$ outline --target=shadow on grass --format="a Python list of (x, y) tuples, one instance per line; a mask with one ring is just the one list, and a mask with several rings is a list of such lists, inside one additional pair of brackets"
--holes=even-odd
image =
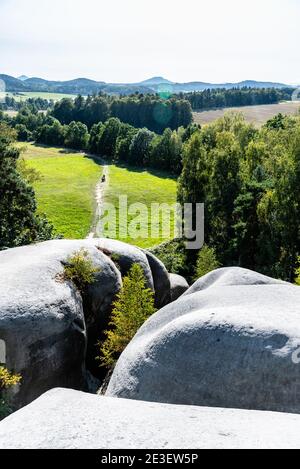
[(90, 159), (96, 162), (98, 164), (102, 166), (104, 162), (107, 166), (114, 166), (118, 168), (123, 169), (129, 172), (142, 174), (143, 173), (148, 173), (159, 178), (168, 179), (176, 181), (180, 177), (164, 170), (161, 170), (149, 167), (143, 167), (131, 166), (131, 164), (118, 162), (110, 161), (102, 157), (90, 154), (85, 154), (85, 157)]
[(128, 165), (130, 164), (126, 164), (116, 163), (115, 166), (119, 168), (124, 169), (130, 172), (139, 173), (148, 173), (154, 176), (165, 179), (177, 180), (179, 176), (177, 176), (168, 172), (164, 170), (156, 169), (148, 167), (142, 167), (144, 168), (133, 166)]
[(119, 168), (127, 170), (128, 172), (139, 173), (148, 173), (152, 175), (160, 178), (174, 180), (176, 182), (179, 176), (173, 174), (165, 170), (156, 169), (149, 167), (142, 167), (132, 166), (127, 163), (116, 162), (110, 161), (103, 157), (92, 154), (82, 151), (68, 148), (64, 148), (57, 146), (51, 146), (34, 142), (33, 146), (37, 147), (46, 148), (53, 148), (58, 150), (60, 154), (64, 155), (73, 154), (80, 154), (89, 159), (95, 162), (97, 165), (102, 166), (104, 162), (108, 166), (115, 166)]
[(78, 150), (70, 149), (61, 149), (60, 148), (59, 153), (66, 155), (71, 154), (75, 154), (77, 153), (80, 154), (84, 153)]
[(82, 151), (77, 149), (65, 148), (61, 146), (53, 145), (49, 145), (37, 142), (30, 142), (32, 146), (39, 148), (49, 149), (53, 149), (58, 150), (59, 153), (64, 154), (84, 154), (86, 153)]

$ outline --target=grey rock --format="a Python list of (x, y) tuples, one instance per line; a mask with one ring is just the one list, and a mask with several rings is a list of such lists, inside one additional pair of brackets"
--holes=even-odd
[(123, 276), (127, 275), (132, 265), (136, 263), (140, 265), (143, 269), (148, 288), (152, 289), (155, 294), (156, 305), (158, 308), (170, 303), (170, 282), (169, 275), (163, 263), (152, 254), (147, 251), (120, 241), (102, 238), (99, 239), (93, 239), (89, 241), (94, 245), (100, 248), (104, 254), (112, 258), (112, 259), (120, 270)]
[[(5, 351), (7, 358), (7, 367), (21, 374), (23, 380), (14, 397), (14, 404), (18, 407), (25, 405), (46, 391), (57, 386), (85, 389), (93, 380), (86, 369), (100, 379), (99, 364), (95, 359), (99, 352), (97, 343), (108, 324), (113, 302), (122, 285), (122, 275), (126, 275), (133, 264), (138, 263), (143, 268), (149, 288), (156, 289), (156, 299), (162, 305), (168, 295), (168, 274), (158, 260), (149, 257), (151, 267), (145, 253), (140, 249), (121, 242), (105, 239), (89, 239), (85, 240), (56, 240), (0, 252), (0, 340), (5, 342)], [(95, 275), (95, 282), (81, 295), (71, 282), (61, 281), (59, 277), (62, 273), (68, 258), (82, 248), (87, 250), (94, 264), (99, 270)]]
[(136, 263), (140, 265), (143, 269), (147, 282), (148, 287), (154, 291), (154, 283), (151, 270), (146, 254), (140, 249), (134, 246), (124, 243), (120, 241), (102, 238), (88, 240), (86, 241), (90, 243), (94, 246), (97, 246), (105, 255), (111, 257), (113, 261), (117, 265), (121, 272), (122, 276), (126, 276), (132, 265)]
[(290, 285), (285, 282), (271, 278), (256, 272), (246, 269), (232, 267), (234, 268), (221, 268), (207, 274), (196, 281), (188, 290), (184, 295), (187, 295), (204, 290), (211, 287), (224, 286), (234, 286), (257, 285)]
[(147, 251), (145, 251), (146, 256), (151, 270), (154, 284), (155, 294), (155, 299), (156, 307), (160, 308), (171, 302), (171, 288), (170, 277), (168, 272), (163, 263), (151, 253)]
[(265, 410), (300, 413), (300, 365), (296, 363), (300, 345), (300, 288), (244, 269), (229, 268), (215, 271), (200, 279), (179, 299), (160, 310), (145, 323), (119, 359), (107, 391), (107, 396), (166, 403), (219, 407)]
[[(121, 286), (121, 277), (113, 262), (92, 245), (84, 241), (59, 240), (8, 250), (0, 253), (0, 337), (5, 343), (7, 361), (6, 366), (22, 375), (22, 384), (14, 397), (14, 405), (19, 406), (25, 405), (47, 390), (56, 386), (73, 387), (77, 389), (85, 388), (85, 364), (87, 341), (86, 323), (89, 330), (94, 322), (100, 333), (102, 325), (107, 324), (110, 304), (115, 294)], [(88, 251), (94, 263), (101, 270), (96, 275), (96, 284), (88, 290), (87, 297), (90, 305), (89, 318), (85, 320), (82, 297), (72, 283), (59, 280), (59, 276), (63, 271), (63, 266), (71, 255), (83, 247)]]
[(28, 406), (12, 415), (0, 423), (0, 449), (163, 449), (167, 448), (194, 449), (300, 449), (300, 415), (255, 411), (159, 404), (95, 396), (71, 390), (53, 389)]
[(168, 274), (170, 275), (171, 293), (171, 302), (175, 301), (186, 292), (189, 288), (189, 286), (185, 278), (179, 275), (175, 274)]

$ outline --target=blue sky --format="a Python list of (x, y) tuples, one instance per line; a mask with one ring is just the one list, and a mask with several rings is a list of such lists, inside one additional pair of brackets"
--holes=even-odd
[(0, 72), (16, 76), (23, 74), (54, 79), (69, 79), (82, 76), (108, 82), (136, 82), (152, 76), (164, 76), (174, 81), (198, 81), (221, 82), (247, 79), (268, 80), (300, 84), (300, 30), (299, 26), (300, 0), (211, 0), (207, 1), (197, 0), (92, 0), (0, 0)]

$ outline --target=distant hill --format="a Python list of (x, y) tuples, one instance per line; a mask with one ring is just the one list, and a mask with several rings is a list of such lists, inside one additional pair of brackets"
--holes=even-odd
[(0, 74), (0, 79), (5, 82), (6, 87), (6, 91), (13, 92), (29, 91), (24, 83), (20, 80), (11, 76), (6, 75), (4, 74)]
[(154, 77), (147, 80), (140, 82), (139, 85), (148, 86), (168, 84), (169, 85), (173, 85), (174, 83), (162, 77)]
[[(284, 88), (291, 87), (290, 85), (282, 84), (283, 83), (266, 82), (262, 82), (251, 80), (247, 80), (241, 82), (237, 84), (238, 87), (242, 87), (259, 88)], [(227, 86), (231, 88), (232, 87), (237, 85), (231, 84), (227, 84)]]
[(29, 78), (27, 76), (23, 75), (17, 78), (22, 81), (25, 81)]
[(10, 92), (48, 92), (70, 94), (78, 94), (87, 95), (102, 92), (110, 94), (126, 95), (136, 93), (155, 93), (161, 91), (162, 87), (167, 85), (171, 92), (176, 93), (183, 93), (197, 91), (201, 91), (205, 89), (227, 88), (225, 89), (246, 87), (257, 88), (285, 88), (290, 86), (281, 83), (263, 82), (248, 80), (237, 83), (230, 83), (216, 84), (201, 82), (175, 83), (162, 77), (154, 77), (138, 83), (130, 84), (125, 84), (106, 83), (102, 81), (96, 81), (84, 78), (80, 78), (67, 81), (51, 81), (36, 77), (29, 78), (23, 75), (18, 78), (2, 74), (0, 77), (6, 84), (6, 90)]
[[(284, 84), (280, 83), (266, 82), (262, 82), (250, 80), (240, 82), (236, 83), (218, 83), (216, 84), (204, 82), (173, 83), (169, 82), (175, 94), (176, 93), (184, 92), (202, 91), (206, 89), (217, 89), (224, 88), (222, 89), (241, 88), (245, 87), (254, 88), (286, 88), (291, 86)], [(153, 84), (151, 88), (158, 90), (164, 83), (160, 83), (158, 84)]]

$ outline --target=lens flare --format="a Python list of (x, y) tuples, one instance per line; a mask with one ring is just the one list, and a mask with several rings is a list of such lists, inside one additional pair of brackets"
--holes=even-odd
[(173, 86), (170, 84), (161, 84), (158, 86), (158, 90), (157, 92), (160, 98), (164, 100), (168, 100), (173, 94)]
[(153, 112), (153, 116), (156, 122), (159, 124), (163, 126), (167, 126), (171, 120), (172, 118), (172, 111), (171, 104), (170, 102), (167, 102), (163, 103), (157, 103), (154, 108)]

